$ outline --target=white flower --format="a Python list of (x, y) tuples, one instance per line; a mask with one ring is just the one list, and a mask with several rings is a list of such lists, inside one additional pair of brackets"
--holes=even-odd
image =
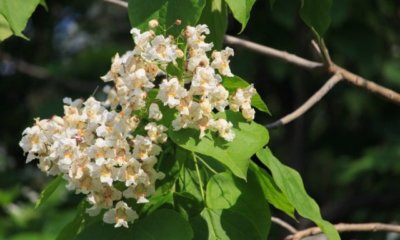
[(145, 130), (147, 130), (148, 137), (154, 142), (157, 143), (164, 143), (167, 139), (167, 134), (163, 133), (168, 129), (166, 127), (162, 125), (158, 125), (152, 122), (150, 123), (149, 123), (145, 126)]
[(156, 61), (167, 62), (174, 62), (177, 57), (176, 52), (176, 45), (172, 45), (171, 42), (171, 38), (164, 38), (164, 36), (158, 35), (151, 42), (151, 47), (142, 55), (146, 58), (150, 60)]
[(225, 50), (220, 51), (214, 51), (212, 54), (213, 62), (212, 60), (211, 66), (217, 69), (218, 69), (219, 73), (223, 75), (232, 77), (233, 75), (231, 72), (229, 65), (229, 57), (234, 55), (234, 52), (232, 48), (226, 47)]
[(234, 137), (235, 139), (235, 134), (232, 129), (232, 123), (224, 119), (219, 119), (212, 121), (210, 124), (212, 129), (218, 131), (219, 135), (227, 141), (233, 141)]
[(178, 80), (177, 78), (173, 78), (169, 80), (164, 79), (160, 85), (160, 89), (156, 97), (156, 98), (160, 100), (165, 104), (163, 105), (167, 105), (171, 108), (175, 107), (175, 106), (179, 105), (180, 101), (180, 99), (185, 97), (186, 95), (187, 97), (187, 90), (180, 85)]
[(153, 119), (157, 121), (161, 120), (163, 116), (162, 113), (159, 108), (158, 104), (154, 103), (152, 103), (151, 105), (150, 103), (149, 112), (149, 116), (147, 116), (151, 119)]
[(119, 201), (114, 208), (111, 209), (106, 212), (103, 217), (103, 221), (107, 223), (113, 224), (115, 223), (114, 227), (116, 228), (119, 227), (124, 226), (122, 227), (128, 228), (128, 222), (129, 222), (133, 223), (135, 219), (139, 218), (138, 217), (137, 213), (124, 202), (123, 201)]

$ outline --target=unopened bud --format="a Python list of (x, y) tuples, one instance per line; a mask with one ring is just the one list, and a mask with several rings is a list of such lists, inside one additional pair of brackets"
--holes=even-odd
[(177, 48), (176, 53), (177, 58), (183, 58), (184, 56), (184, 54), (182, 50), (180, 49), (178, 49)]
[(182, 24), (180, 23), (182, 23), (180, 19), (177, 19), (175, 22), (175, 24), (178, 26)]
[(153, 19), (149, 21), (148, 24), (150, 28), (155, 28), (159, 26), (159, 22), (155, 19)]

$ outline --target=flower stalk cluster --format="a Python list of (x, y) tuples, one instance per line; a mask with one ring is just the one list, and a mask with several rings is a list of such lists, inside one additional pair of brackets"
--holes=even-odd
[[(233, 76), (229, 66), (229, 57), (234, 54), (232, 49), (228, 47), (221, 51), (212, 51), (214, 44), (205, 42), (205, 36), (209, 31), (206, 25), (187, 26), (179, 37), (156, 35), (153, 30), (142, 32), (134, 27), (131, 31), (135, 44), (134, 49), (122, 55), (116, 54), (112, 61), (110, 70), (101, 80), (113, 84), (104, 88), (108, 98), (103, 102), (91, 97), (86, 100), (64, 98), (64, 116), (54, 116), (50, 119), (35, 119), (35, 124), (24, 131), (20, 145), (27, 154), (27, 162), (38, 159), (38, 168), (49, 175), (62, 175), (67, 182), (68, 189), (85, 195), (90, 207), (86, 210), (89, 215), (103, 214), (103, 222), (125, 227), (139, 217), (131, 206), (131, 201), (141, 204), (147, 203), (149, 198), (155, 191), (157, 180), (163, 178), (164, 174), (155, 169), (162, 146), (168, 139), (167, 133), (168, 127), (175, 131), (186, 128), (198, 129), (200, 139), (209, 131), (214, 132), (227, 141), (232, 141), (235, 137), (231, 122), (225, 119), (215, 117), (217, 112), (223, 112), (228, 106), (233, 111), (241, 111), (244, 118), (249, 121), (253, 120), (255, 112), (251, 105), (251, 98), (256, 93), (252, 85), (244, 89), (239, 89), (231, 95), (222, 84), (222, 76)], [(161, 109), (168, 109), (174, 112), (174, 118), (169, 126), (165, 126)], [(148, 24), (152, 28), (158, 28), (158, 22), (153, 20)], [(172, 67), (178, 70), (173, 76), (167, 69)]]

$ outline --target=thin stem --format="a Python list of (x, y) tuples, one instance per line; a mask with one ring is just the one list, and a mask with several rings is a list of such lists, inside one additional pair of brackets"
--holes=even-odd
[(202, 195), (203, 200), (205, 200), (205, 195), (203, 187), (204, 187), (200, 173), (198, 165), (198, 162), (194, 152), (192, 150), (192, 154), (195, 165), (197, 175), (199, 182), (201, 195)]
[(104, 1), (115, 4), (116, 5), (127, 8), (128, 7), (128, 3), (124, 1), (120, 0), (104, 0)]
[(323, 67), (323, 64), (321, 63), (308, 60), (287, 52), (286, 51), (282, 51), (272, 48), (259, 44), (228, 35), (225, 35), (225, 42), (228, 44), (246, 48), (253, 51), (272, 57), (283, 60), (289, 63), (305, 68), (310, 69), (314, 69)]
[(342, 75), (337, 74), (333, 76), (328, 80), (328, 81), (301, 106), (291, 113), (280, 119), (270, 124), (266, 125), (267, 128), (270, 129), (285, 125), (291, 122), (301, 116), (306, 112), (326, 95), (339, 81), (343, 79)]
[(194, 154), (197, 159), (201, 161), (203, 165), (207, 167), (212, 173), (217, 174), (219, 173), (213, 169), (210, 165), (206, 163), (206, 161), (199, 156), (195, 154)]
[[(377, 223), (363, 223), (355, 224), (342, 223), (334, 225), (335, 229), (339, 232), (375, 232), (380, 231), (391, 232), (395, 232), (400, 233), (400, 225), (391, 224)], [(306, 237), (316, 235), (321, 233), (322, 232), (320, 228), (318, 227), (313, 227), (300, 231), (298, 231), (294, 234), (290, 235), (285, 239), (288, 240), (300, 240)]]
[(295, 228), (288, 223), (279, 218), (275, 217), (272, 216), (271, 219), (272, 222), (282, 227), (290, 232), (290, 233), (295, 234), (298, 232)]

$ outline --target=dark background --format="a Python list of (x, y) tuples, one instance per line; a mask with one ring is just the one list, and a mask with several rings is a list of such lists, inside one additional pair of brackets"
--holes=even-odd
[[(86, 98), (93, 94), (100, 97), (103, 84), (99, 77), (106, 73), (110, 65), (111, 57), (117, 52), (123, 53), (133, 47), (127, 11), (120, 7), (100, 1), (64, 1), (48, 1), (49, 9), (47, 13), (41, 6), (36, 10), (25, 32), (30, 41), (15, 37), (0, 43), (0, 239), (54, 239), (59, 230), (72, 219), (79, 197), (60, 188), (47, 204), (37, 210), (33, 209), (34, 203), (43, 187), (49, 179), (37, 169), (34, 163), (27, 164), (18, 144), (23, 130), (32, 124), (35, 117), (45, 118), (62, 114), (62, 100), (65, 96)], [(324, 217), (331, 222), (371, 222), (400, 223), (400, 107), (395, 104), (364, 90), (343, 82), (338, 85), (311, 110), (291, 124), (271, 131), (270, 147), (281, 161), (299, 171), (303, 177), (306, 188), (319, 204)], [(332, 23), (325, 38), (333, 60), (348, 69), (387, 87), (400, 91), (400, 2), (395, 0), (333, 0)], [(234, 73), (253, 83), (269, 107), (272, 117), (258, 112), (257, 120), (262, 123), (269, 123), (293, 111), (317, 90), (330, 77), (321, 73), (307, 71), (280, 61), (257, 54), (244, 49), (235, 48), (236, 52), (231, 62), (231, 68)], [(239, 37), (297, 54), (310, 59), (317, 59), (310, 44), (311, 34), (298, 16), (299, 1), (277, 0), (272, 10), (267, 1), (258, 0), (254, 6), (248, 26)], [(393, 234), (344, 234), (343, 239), (396, 239)], [(283, 218), (298, 228), (308, 227), (311, 223), (302, 220), (296, 223), (274, 210), (273, 214)], [(286, 234), (284, 230), (273, 224), (271, 239), (280, 239)], [(240, 25), (230, 18), (228, 34), (235, 35), (240, 31)]]

